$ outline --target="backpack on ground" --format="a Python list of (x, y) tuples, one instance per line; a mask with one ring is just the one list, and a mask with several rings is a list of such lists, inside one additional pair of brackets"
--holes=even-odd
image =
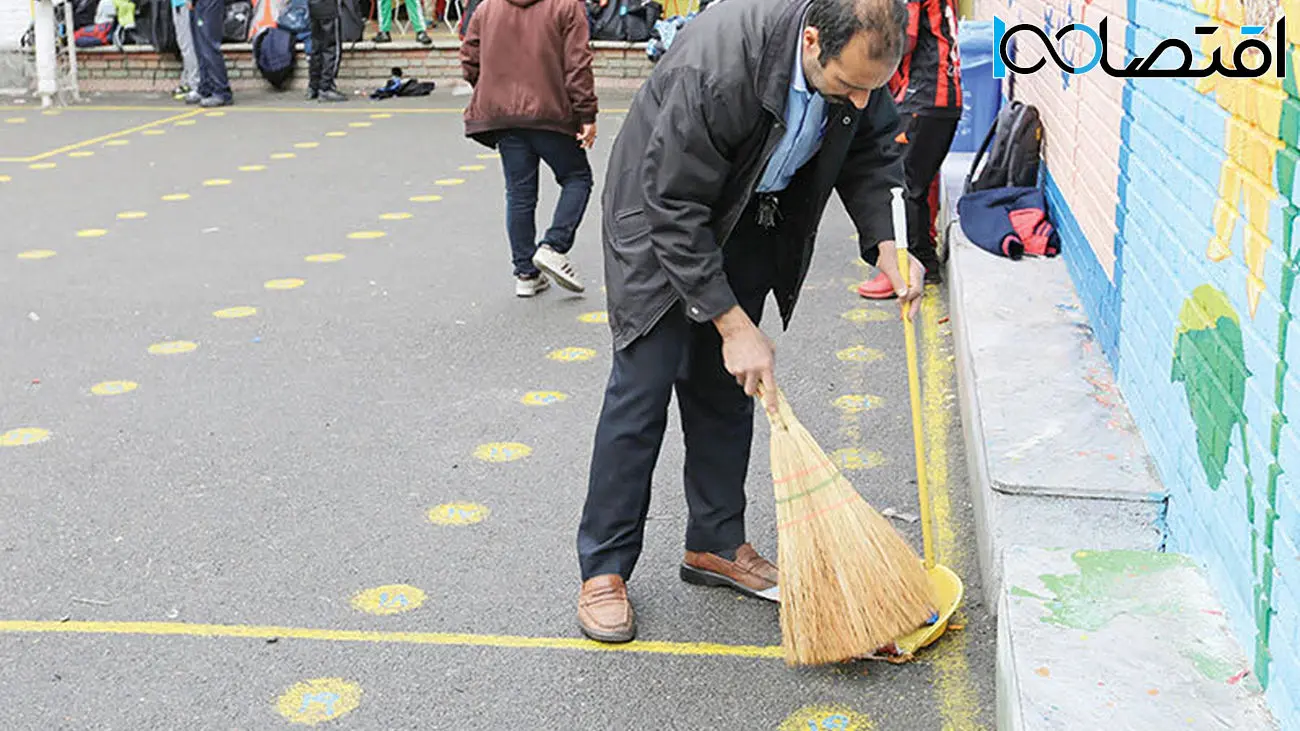
[(295, 67), (295, 39), (293, 34), (287, 30), (269, 25), (258, 31), (252, 42), (252, 51), (256, 66), (263, 77), (276, 89), (282, 89), (293, 74)]
[[(1043, 130), (1037, 109), (1032, 105), (1014, 102), (1002, 110), (982, 142), (964, 182), (963, 193), (957, 204), (959, 220), (962, 230), (971, 242), (988, 252), (1018, 260), (1025, 255), (1053, 257), (1059, 253), (1059, 235), (1050, 220), (1047, 199), (1038, 186), (1039, 166)], [(987, 151), (988, 163), (981, 167)]]

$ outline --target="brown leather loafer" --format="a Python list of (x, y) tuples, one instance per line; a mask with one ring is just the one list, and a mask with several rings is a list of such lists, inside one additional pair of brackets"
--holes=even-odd
[(717, 554), (687, 551), (680, 569), (680, 578), (688, 583), (705, 586), (726, 586), (749, 596), (779, 603), (778, 568), (759, 554), (748, 542), (737, 548), (735, 561), (730, 561)]
[(582, 584), (578, 606), (578, 616), (582, 631), (589, 638), (600, 642), (619, 643), (631, 641), (636, 635), (635, 614), (627, 595), (626, 587), (622, 577), (617, 574), (607, 574), (590, 578)]

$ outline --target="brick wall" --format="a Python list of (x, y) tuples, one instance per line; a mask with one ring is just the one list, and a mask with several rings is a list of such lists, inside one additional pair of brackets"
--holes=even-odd
[[(1300, 379), (1288, 365), (1300, 361), (1300, 336), (1292, 316), (1299, 240), (1300, 95), (1296, 83), (1300, 36), (1300, 0), (982, 0), (976, 15), (1034, 24), (1051, 35), (1071, 21), (1095, 28), (1108, 16), (1112, 63), (1147, 55), (1164, 38), (1182, 38), (1193, 48), (1195, 68), (1205, 65), (1216, 48), (1230, 60), (1246, 25), (1265, 25), (1270, 48), (1275, 18), (1287, 15), (1287, 78), (1113, 79), (1099, 67), (1082, 74), (1063, 73), (1050, 59), (1039, 72), (1015, 78), (1016, 97), (1040, 107), (1046, 128), (1047, 193), (1063, 237), (1064, 257), (1171, 497), (1167, 525), (1168, 547), (1194, 555), (1207, 566), (1228, 609), (1233, 627), (1285, 728), (1300, 730), (1300, 497), (1293, 473), (1300, 472)], [(1093, 42), (1075, 32), (1060, 44), (1062, 58), (1076, 66), (1093, 58)], [(1018, 65), (1042, 55), (1036, 39), (1018, 36)], [(1219, 25), (1214, 36), (1197, 37), (1196, 25)]]
[[(431, 48), (411, 43), (392, 43), (377, 47), (368, 41), (345, 46), (339, 73), (339, 86), (347, 90), (360, 89), (368, 91), (383, 85), (390, 78), (390, 68), (401, 67), (405, 76), (438, 82), (440, 86), (459, 82), (458, 42), (438, 41)], [(177, 85), (181, 67), (180, 61), (170, 54), (159, 54), (148, 48), (128, 47), (123, 53), (111, 48), (82, 49), (78, 54), (80, 87), (86, 91), (110, 92), (117, 91), (169, 91)], [(593, 70), (600, 88), (635, 87), (648, 75), (652, 67), (641, 44), (594, 42)], [(231, 44), (223, 47), (232, 86), (236, 91), (269, 88), (256, 67), (248, 44)], [(308, 57), (299, 50), (292, 88), (306, 89)]]

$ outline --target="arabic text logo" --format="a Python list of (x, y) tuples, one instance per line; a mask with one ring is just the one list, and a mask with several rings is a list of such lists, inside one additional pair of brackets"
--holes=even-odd
[[(1026, 33), (1037, 37), (1045, 51), (1062, 71), (1071, 74), (1083, 74), (1100, 65), (1106, 74), (1120, 78), (1188, 78), (1207, 77), (1216, 74), (1233, 78), (1257, 78), (1267, 74), (1276, 61), (1275, 75), (1282, 79), (1286, 74), (1286, 53), (1285, 18), (1278, 18), (1276, 24), (1276, 52), (1262, 38), (1247, 38), (1233, 49), (1230, 66), (1223, 61), (1221, 48), (1215, 48), (1208, 66), (1193, 69), (1194, 58), (1191, 46), (1181, 39), (1167, 39), (1160, 42), (1149, 56), (1134, 58), (1122, 67), (1113, 66), (1107, 56), (1108, 17), (1101, 20), (1098, 31), (1086, 25), (1071, 23), (1058, 29), (1054, 35), (1055, 41), (1042, 29), (1029, 24), (1020, 24), (1008, 28), (1001, 18), (995, 16), (993, 78), (1005, 78), (1008, 68), (1017, 73), (1027, 74), (1038, 72), (1048, 61), (1043, 56), (1028, 66), (1018, 66), (1010, 53), (1011, 40), (1018, 34)], [(1072, 31), (1087, 37), (1092, 43), (1092, 57), (1080, 66), (1073, 66), (1060, 55), (1056, 46)], [(1262, 36), (1266, 27), (1262, 25), (1247, 25), (1240, 28), (1241, 36)], [(1197, 36), (1212, 36), (1221, 30), (1219, 26), (1195, 26)], [(1176, 68), (1168, 68), (1169, 59), (1162, 60), (1160, 56), (1171, 50), (1182, 56)], [(1086, 56), (1087, 45), (1080, 43), (1080, 51)]]

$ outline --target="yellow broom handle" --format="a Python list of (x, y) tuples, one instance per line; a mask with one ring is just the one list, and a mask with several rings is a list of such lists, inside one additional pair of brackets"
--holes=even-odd
[[(935, 566), (931, 523), (930, 506), (926, 476), (927, 472), (923, 441), (923, 431), (916, 345), (913, 322), (905, 316), (904, 320), (906, 352), (915, 455), (917, 470), (918, 498), (922, 527), (925, 565), (928, 570)], [(910, 288), (910, 259), (908, 255), (908, 240), (905, 203), (902, 188), (893, 188), (891, 205), (898, 267), (905, 288)], [(904, 315), (910, 310), (912, 303), (905, 303)]]

